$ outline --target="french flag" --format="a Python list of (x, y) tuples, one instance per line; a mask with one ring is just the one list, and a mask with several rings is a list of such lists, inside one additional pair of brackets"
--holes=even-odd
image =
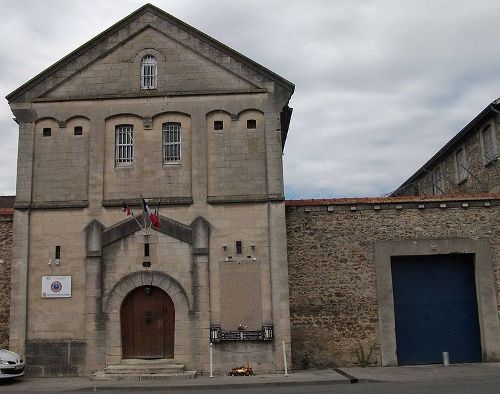
[(141, 196), (143, 204), (143, 210), (144, 214), (149, 216), (152, 225), (156, 228), (160, 228), (160, 223), (158, 213), (158, 205), (155, 211), (151, 210), (145, 199)]

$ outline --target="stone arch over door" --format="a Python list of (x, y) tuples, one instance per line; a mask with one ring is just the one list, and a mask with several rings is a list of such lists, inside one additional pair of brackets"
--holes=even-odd
[(122, 304), (125, 299), (130, 292), (137, 288), (147, 286), (156, 287), (164, 291), (173, 302), (175, 309), (174, 352), (174, 358), (177, 356), (178, 343), (185, 343), (188, 333), (185, 323), (191, 320), (191, 313), (192, 304), (188, 298), (186, 292), (180, 284), (173, 278), (165, 273), (157, 271), (139, 271), (127, 275), (117, 282), (110, 292), (104, 307), (104, 311), (106, 320), (106, 365), (121, 363), (123, 353), (122, 348), (121, 325), (120, 312)]

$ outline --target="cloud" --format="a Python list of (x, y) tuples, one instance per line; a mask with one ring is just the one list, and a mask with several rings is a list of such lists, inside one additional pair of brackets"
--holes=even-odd
[[(497, 71), (500, 64), (500, 33), (497, 28), (500, 3), (492, 1), (458, 3), (450, 0), (422, 1), (361, 1), (319, 0), (308, 2), (295, 0), (271, 1), (251, 0), (243, 2), (225, 0), (207, 1), (156, 1), (157, 6), (201, 30), (295, 83), (296, 90), (290, 104), (294, 110), (284, 156), (286, 196), (292, 198), (380, 195), (391, 191), (402, 183), (491, 101), (500, 96), (500, 78)], [(10, 38), (0, 45), (0, 88), (5, 95), (71, 51), (142, 5), (140, 1), (72, 2), (57, 0), (12, 2), (0, 0), (3, 22), (0, 26), (0, 35)], [(16, 129), (6, 102), (0, 106), (1, 150), (0, 193), (14, 193)]]

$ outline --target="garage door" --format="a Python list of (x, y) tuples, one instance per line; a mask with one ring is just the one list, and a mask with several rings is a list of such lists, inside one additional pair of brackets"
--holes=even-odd
[(418, 256), (391, 257), (393, 288), (398, 365), (429, 364), (442, 362), (442, 352), (449, 351), (450, 363), (481, 362), (481, 351), (474, 269), (474, 255), (466, 254), (462, 255)]

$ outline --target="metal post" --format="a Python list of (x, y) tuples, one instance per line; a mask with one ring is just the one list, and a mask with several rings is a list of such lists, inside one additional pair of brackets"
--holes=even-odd
[(213, 343), (210, 343), (209, 345), (209, 349), (210, 367), (210, 376), (208, 377), (212, 378), (214, 377), (213, 374)]
[(450, 365), (449, 360), (449, 354), (448, 352), (444, 352), (442, 353), (443, 359), (443, 364), (446, 368), (447, 367)]
[(288, 376), (288, 372), (287, 361), (285, 345), (285, 341), (282, 342), (283, 348), (284, 365), (285, 376)]

